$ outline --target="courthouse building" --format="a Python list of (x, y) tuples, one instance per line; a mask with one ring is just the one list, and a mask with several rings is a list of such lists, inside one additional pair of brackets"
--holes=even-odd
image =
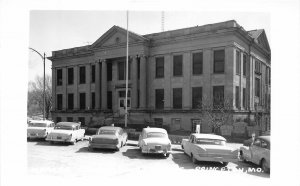
[[(253, 126), (254, 121), (264, 130), (270, 129), (270, 82), (271, 52), (264, 29), (246, 31), (234, 20), (229, 21), (144, 35), (140, 35), (129, 31), (129, 78), (128, 107), (129, 111), (128, 124), (154, 124), (158, 126), (167, 126), (172, 130), (183, 130), (190, 131), (194, 129), (196, 124), (201, 124), (201, 131), (210, 132), (210, 128), (199, 110), (199, 104), (204, 98), (214, 102), (216, 97), (231, 100), (233, 121), (244, 121)], [(49, 59), (52, 61), (53, 97), (52, 118), (56, 121), (80, 121), (84, 125), (124, 123), (125, 88), (126, 68), (126, 29), (117, 26), (113, 26), (97, 40), (93, 44), (84, 46), (54, 51)]]

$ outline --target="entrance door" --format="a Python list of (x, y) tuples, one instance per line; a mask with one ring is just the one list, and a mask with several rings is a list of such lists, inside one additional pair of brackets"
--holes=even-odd
[[(125, 113), (125, 101), (126, 99), (122, 97), (120, 98), (119, 99), (119, 111), (121, 115), (124, 115)], [(131, 105), (130, 102), (131, 104), (131, 99), (129, 98), (127, 98), (127, 107), (129, 110)]]

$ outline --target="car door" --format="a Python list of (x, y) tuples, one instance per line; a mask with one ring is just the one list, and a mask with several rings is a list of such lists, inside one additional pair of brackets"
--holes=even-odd
[(190, 135), (190, 137), (188, 141), (186, 143), (185, 149), (187, 154), (190, 155), (191, 153), (191, 145), (194, 139), (194, 136), (192, 135)]
[(259, 154), (261, 154), (261, 139), (257, 138), (251, 146), (250, 148), (251, 152), (251, 162), (256, 163), (254, 164), (259, 164), (260, 159), (259, 158)]

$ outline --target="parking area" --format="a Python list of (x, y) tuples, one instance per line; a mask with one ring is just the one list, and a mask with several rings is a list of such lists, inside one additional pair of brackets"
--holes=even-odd
[[(115, 178), (137, 175), (146, 175), (150, 172), (161, 175), (172, 172), (180, 171), (191, 172), (192, 175), (211, 174), (239, 175), (243, 177), (248, 177), (268, 178), (269, 174), (263, 173), (258, 166), (240, 161), (236, 163), (229, 163), (225, 168), (219, 163), (209, 163), (201, 162), (197, 164), (193, 164), (190, 158), (184, 154), (180, 146), (181, 145), (172, 145), (172, 154), (167, 158), (161, 155), (142, 155), (140, 151), (136, 145), (137, 141), (128, 141), (127, 145), (123, 147), (118, 151), (110, 150), (96, 150), (91, 153), (88, 149), (88, 141), (86, 140), (77, 142), (75, 145), (56, 143), (52, 145), (49, 142), (41, 140), (32, 140), (27, 142), (28, 166), (28, 174), (32, 176), (42, 176), (49, 175), (57, 177), (69, 177), (86, 178), (90, 177)], [(241, 144), (228, 144), (237, 147)]]

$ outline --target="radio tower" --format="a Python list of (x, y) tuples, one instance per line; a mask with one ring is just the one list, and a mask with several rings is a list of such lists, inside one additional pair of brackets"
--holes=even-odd
[(164, 11), (162, 11), (161, 16), (161, 29), (163, 33), (164, 31)]

